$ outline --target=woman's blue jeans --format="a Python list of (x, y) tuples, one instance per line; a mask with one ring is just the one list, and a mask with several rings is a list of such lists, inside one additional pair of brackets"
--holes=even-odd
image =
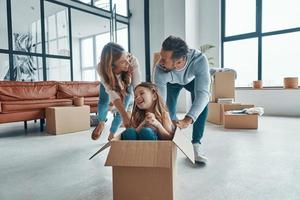
[[(194, 80), (189, 83), (185, 85), (167, 83), (167, 101), (166, 103), (169, 111), (170, 117), (173, 120), (177, 120), (176, 112), (176, 108), (178, 96), (182, 88), (184, 88), (190, 92), (191, 93), (192, 101), (193, 102), (195, 98), (194, 89)], [(206, 106), (202, 112), (197, 118), (195, 122), (193, 124), (192, 143), (200, 143), (200, 141), (202, 137), (204, 132), (205, 124), (208, 113), (208, 106)]]
[[(110, 101), (109, 96), (104, 87), (102, 83), (100, 83), (99, 99), (98, 104), (98, 121), (101, 122), (105, 123), (107, 116)], [(110, 129), (110, 131), (112, 134), (116, 133), (116, 132), (121, 124), (122, 120), (122, 118), (119, 112), (117, 112), (114, 116)], [(125, 111), (126, 110), (127, 110), (129, 105), (132, 98), (132, 92), (133, 90), (132, 85), (129, 89), (130, 93), (129, 94), (125, 96), (123, 103)]]
[(141, 129), (139, 133), (133, 128), (128, 128), (122, 133), (121, 138), (123, 140), (158, 140), (158, 136), (157, 135), (151, 128), (145, 127)]

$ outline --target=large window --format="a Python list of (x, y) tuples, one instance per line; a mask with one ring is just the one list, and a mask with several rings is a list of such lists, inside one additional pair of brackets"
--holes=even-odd
[(41, 17), (40, 16), (40, 1), (32, 0), (11, 0), (12, 16), (12, 32), (13, 46), (13, 50), (17, 51), (28, 52), (38, 53), (42, 53), (42, 49), (37, 46), (36, 42), (36, 38), (41, 38), (41, 34), (40, 29), (41, 26), (40, 21)]
[[(99, 61), (101, 52), (104, 45), (110, 41), (110, 20), (106, 18), (102, 18), (92, 14), (87, 13), (83, 13), (76, 10), (72, 10), (72, 26), (73, 56), (74, 76), (74, 80), (94, 81), (99, 79), (96, 69)], [(85, 23), (88, 21), (90, 23)]]
[(10, 79), (9, 72), (9, 56), (8, 54), (4, 54), (0, 53), (0, 80), (8, 80)]
[(117, 40), (118, 44), (122, 45), (127, 52), (129, 50), (128, 43), (128, 25), (123, 23), (117, 23)]
[(68, 56), (70, 55), (69, 40), (69, 32), (68, 28), (69, 26), (68, 11), (66, 7), (47, 2), (45, 2), (45, 17), (46, 43), (46, 53), (48, 54), (57, 55)]
[(67, 59), (63, 59), (47, 58), (47, 74), (48, 80), (67, 81), (71, 81), (70, 68), (70, 61)]
[(6, 8), (7, 10), (6, 4), (6, 0), (0, 0), (0, 49), (8, 49), (8, 36), (7, 27), (7, 23)]
[[(113, 10), (114, 5), (116, 8), (116, 13), (123, 16), (128, 16), (128, 9), (127, 0), (76, 0), (83, 3), (91, 5), (105, 10), (110, 11), (111, 7)], [(110, 4), (111, 1), (112, 5), (112, 7)]]
[(222, 67), (227, 67), (235, 69), (237, 73), (236, 87), (247, 87), (251, 86), (252, 81), (258, 79), (263, 81), (264, 86), (269, 86), (274, 87), (283, 85), (283, 77), (292, 76), (300, 77), (300, 63), (298, 57), (300, 54), (300, 48), (298, 44), (300, 44), (300, 1), (296, 0), (289, 0), (285, 1), (279, 0), (222, 0), (222, 41), (223, 45), (222, 52)]
[[(129, 18), (127, 17), (127, 0), (120, 0), (116, 1), (108, 0), (81, 0), (81, 3), (77, 3), (66, 1), (34, 0), (0, 0), (0, 80), (34, 81), (51, 80), (59, 80), (63, 81), (74, 80), (88, 80), (93, 81), (99, 79), (96, 69), (103, 46), (110, 41), (116, 38), (111, 38), (112, 33), (119, 35), (119, 41), (128, 51), (128, 28)], [(116, 6), (118, 13), (125, 16), (116, 18), (112, 15), (110, 3), (118, 4)], [(118, 24), (118, 31), (116, 31), (112, 24)], [(91, 5), (86, 6), (82, 4)]]

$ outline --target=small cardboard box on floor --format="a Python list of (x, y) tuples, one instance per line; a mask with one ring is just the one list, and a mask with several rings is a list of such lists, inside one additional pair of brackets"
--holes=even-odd
[(190, 161), (194, 163), (194, 153), (192, 145), (190, 141), (184, 133), (183, 134), (178, 128), (172, 141), (121, 141), (120, 137), (113, 139), (113, 141), (107, 143), (90, 158), (90, 159), (105, 149), (110, 146), (110, 150), (108, 154), (105, 166), (112, 166), (113, 184), (113, 200), (140, 200), (144, 199), (155, 200), (174, 200), (174, 186), (176, 170), (176, 160), (177, 148), (179, 148), (186, 156)]
[(212, 102), (208, 104), (208, 112), (207, 121), (218, 125), (222, 125), (223, 123), (223, 115), (224, 113), (223, 104), (217, 103), (212, 103)]
[(56, 135), (61, 134), (87, 130), (90, 128), (90, 107), (88, 106), (62, 106), (60, 107), (50, 107), (46, 108), (46, 131), (47, 133)]
[(231, 129), (257, 129), (258, 127), (258, 115), (254, 114), (255, 115), (243, 114), (227, 114), (226, 111), (233, 110), (240, 110), (246, 108), (250, 108), (254, 107), (254, 105), (240, 104), (232, 104), (230, 105), (225, 105), (223, 106), (224, 112), (224, 128)]

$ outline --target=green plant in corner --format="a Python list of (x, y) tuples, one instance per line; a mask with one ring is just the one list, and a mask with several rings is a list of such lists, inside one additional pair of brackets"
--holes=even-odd
[(206, 55), (208, 60), (209, 64), (211, 67), (214, 66), (215, 62), (214, 64), (214, 58), (213, 56), (209, 56), (209, 52), (208, 51), (213, 48), (215, 48), (215, 46), (210, 44), (204, 44), (199, 47), (201, 48), (199, 48), (202, 53)]

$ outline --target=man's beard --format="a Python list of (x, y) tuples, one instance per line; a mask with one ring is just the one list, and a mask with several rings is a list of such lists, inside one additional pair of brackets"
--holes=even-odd
[(165, 66), (160, 65), (160, 67), (163, 71), (163, 72), (167, 73), (171, 71), (171, 70), (164, 67)]

